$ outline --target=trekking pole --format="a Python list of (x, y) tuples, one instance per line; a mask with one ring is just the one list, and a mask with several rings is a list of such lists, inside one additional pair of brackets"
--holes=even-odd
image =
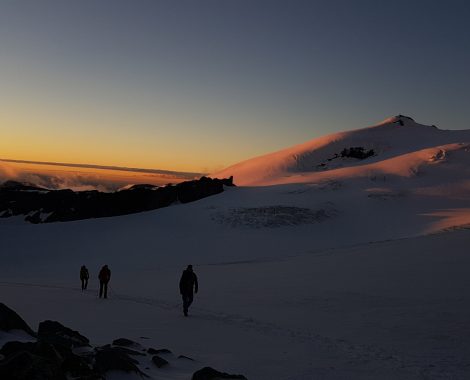
[(122, 299), (114, 290), (109, 284), (108, 287), (110, 291), (115, 298), (119, 300), (123, 300)]

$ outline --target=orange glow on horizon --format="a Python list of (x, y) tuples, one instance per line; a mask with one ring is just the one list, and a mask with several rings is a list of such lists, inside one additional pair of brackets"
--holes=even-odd
[(150, 184), (162, 186), (170, 183), (175, 184), (180, 182), (197, 178), (197, 174), (192, 175), (190, 174), (173, 172), (163, 173), (157, 173), (149, 171), (140, 171), (124, 168), (118, 169), (72, 166), (56, 164), (27, 163), (17, 162), (8, 162), (0, 160), (0, 182), (7, 180), (14, 180), (31, 183), (48, 188), (70, 188), (76, 190), (88, 190), (97, 189), (105, 191), (114, 190), (132, 184)]

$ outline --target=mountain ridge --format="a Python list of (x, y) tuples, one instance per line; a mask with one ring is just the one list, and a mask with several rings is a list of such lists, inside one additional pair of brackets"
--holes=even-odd
[[(241, 186), (272, 185), (285, 183), (286, 178), (304, 173), (304, 177), (312, 177), (316, 173), (327, 170), (363, 165), (386, 160), (401, 155), (450, 144), (470, 142), (470, 130), (442, 130), (433, 125), (425, 125), (415, 122), (412, 118), (402, 115), (398, 115), (386, 119), (375, 125), (359, 129), (334, 133), (307, 141), (303, 143), (264, 155), (245, 160), (211, 175), (217, 177), (234, 176), (234, 182)], [(366, 157), (348, 155), (347, 152), (357, 152), (362, 151), (371, 153)], [(306, 178), (309, 182), (314, 178)]]

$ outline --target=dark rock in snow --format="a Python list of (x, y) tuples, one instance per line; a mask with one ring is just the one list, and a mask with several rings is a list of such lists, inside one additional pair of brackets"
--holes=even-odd
[(221, 179), (202, 177), (199, 180), (182, 182), (176, 185), (177, 193), (177, 199), (182, 203), (186, 203), (194, 201), (213, 195), (220, 193), (224, 191), (223, 186), (233, 186), (233, 176), (228, 179)]
[(47, 320), (39, 324), (38, 333), (38, 337), (42, 340), (52, 344), (65, 346), (70, 348), (74, 347), (78, 347), (89, 346), (89, 339), (80, 334), (80, 333), (62, 325), (59, 322)]
[(166, 360), (156, 355), (152, 357), (152, 362), (159, 368), (163, 367), (169, 364), (170, 363)]
[(0, 330), (6, 331), (17, 330), (22, 330), (32, 336), (36, 336), (36, 334), (27, 324), (16, 312), (9, 308), (4, 304), (0, 302)]
[(147, 352), (152, 355), (165, 354), (172, 354), (172, 352), (170, 350), (166, 349), (158, 349), (149, 348)]
[(126, 347), (138, 345), (137, 343), (129, 339), (125, 338), (121, 338), (114, 340), (112, 343), (113, 345)]
[(179, 355), (178, 358), (179, 359), (187, 360), (192, 361), (193, 361), (195, 360), (191, 358), (183, 355)]
[[(83, 358), (74, 354), (71, 349), (60, 345), (55, 346), (40, 340), (37, 342), (16, 342), (18, 341), (7, 342), (0, 351), (1, 354), (5, 356), (8, 361), (12, 357), (13, 357), (25, 352), (29, 353), (34, 360), (35, 365), (39, 365), (41, 359), (45, 362), (46, 367), (50, 367), (52, 364), (54, 367), (59, 367), (64, 374), (68, 374), (74, 377), (92, 376), (94, 373), (89, 366), (86, 360)], [(8, 370), (16, 373), (17, 371), (11, 363)], [(16, 365), (17, 361), (12, 363)], [(25, 379), (29, 379), (27, 376)]]
[(193, 374), (192, 379), (193, 380), (215, 380), (230, 379), (247, 380), (246, 376), (240, 375), (232, 375), (225, 373), (220, 372), (210, 367), (206, 367), (200, 370), (199, 370)]
[(126, 372), (133, 372), (138, 374), (142, 376), (147, 376), (136, 366), (139, 362), (128, 355), (124, 353), (120, 350), (113, 348), (106, 348), (102, 349), (98, 349), (95, 356), (94, 370), (98, 372), (103, 374), (109, 371), (114, 370), (118, 370)]
[(67, 379), (61, 368), (61, 363), (57, 361), (44, 358), (26, 351), (22, 351), (8, 357), (8, 358), (0, 363), (0, 379), (17, 380), (67, 380)]
[(143, 356), (147, 355), (146, 354), (142, 352), (138, 351), (125, 347), (119, 346), (115, 347), (111, 347), (111, 345), (104, 345), (106, 346), (98, 347), (98, 349), (111, 349), (116, 350), (128, 355)]
[(400, 114), (395, 117), (400, 118), (402, 118), (410, 120), (414, 122), (414, 119), (408, 116), (407, 116)]
[(362, 147), (350, 147), (352, 148), (347, 148), (343, 149), (341, 153), (341, 157), (347, 157), (359, 159), (365, 159), (374, 155), (375, 155), (374, 149), (366, 150)]
[(95, 191), (81, 191), (75, 192), (69, 189), (61, 190), (50, 190), (38, 188), (25, 184), (8, 181), (0, 185), (0, 217), (7, 217), (25, 215), (25, 220), (34, 223), (43, 223), (115, 216), (147, 211), (169, 206), (178, 200), (183, 203), (194, 201), (223, 192), (223, 186), (234, 186), (233, 177), (226, 179), (215, 179), (203, 177), (198, 180), (183, 182), (175, 186), (171, 185), (160, 187), (145, 184), (132, 186), (126, 189), (110, 193)]
[(12, 341), (5, 343), (1, 349), (0, 350), (0, 354), (5, 355), (3, 356), (8, 357), (22, 351), (33, 352), (35, 348), (36, 343), (34, 342), (27, 342)]
[(58, 351), (54, 345), (41, 341), (37, 341), (39, 342), (35, 342), (33, 346), (30, 346), (31, 349), (30, 353), (49, 360), (56, 363), (61, 364), (63, 361), (63, 357), (59, 351)]
[(62, 370), (67, 374), (75, 378), (84, 379), (92, 379), (101, 378), (96, 372), (91, 369), (91, 364), (93, 360), (93, 357), (87, 356), (77, 355), (72, 352), (72, 350), (63, 346), (55, 346), (61, 354), (63, 358), (62, 366)]
[(41, 216), (41, 212), (39, 211), (37, 211), (33, 213), (29, 215), (27, 215), (24, 220), (34, 224), (37, 224), (42, 222)]
[(39, 340), (36, 342), (25, 342), (11, 341), (4, 344), (0, 352), (4, 359), (0, 361), (0, 379), (23, 380), (44, 380), (42, 379), (59, 380), (66, 379), (68, 374), (74, 378), (84, 380), (101, 379), (101, 377), (90, 368), (88, 361), (84, 358), (74, 354), (70, 347), (81, 345), (89, 341), (78, 333), (63, 326), (57, 322), (47, 321), (40, 324)]
[[(148, 378), (148, 376), (138, 368), (139, 361), (132, 357), (132, 355), (144, 356), (147, 354), (127, 348), (131, 346), (140, 346), (139, 344), (125, 338), (117, 339), (112, 343), (117, 346), (107, 345), (93, 349), (85, 349), (76, 354), (71, 348), (86, 346), (90, 347), (88, 339), (77, 332), (54, 321), (45, 321), (40, 323), (37, 336), (38, 340), (34, 342), (25, 342), (13, 341), (5, 343), (0, 350), (0, 380), (105, 380), (109, 371), (122, 371), (136, 374), (142, 378)], [(243, 375), (232, 375), (218, 371), (208, 366), (192, 374), (192, 380), (217, 380), (230, 379), (247, 380)], [(7, 332), (13, 325), (15, 330), (20, 327), (24, 330), (27, 325), (16, 313), (1, 303), (0, 323)], [(152, 355), (152, 363), (159, 368), (165, 367), (169, 365), (168, 361), (156, 354), (173, 354), (167, 349), (156, 350), (150, 347), (146, 353)], [(178, 359), (189, 360), (194, 360), (184, 356), (179, 356)]]

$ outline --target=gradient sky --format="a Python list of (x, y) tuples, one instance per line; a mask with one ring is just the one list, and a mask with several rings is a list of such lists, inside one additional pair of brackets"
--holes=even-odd
[(470, 129), (470, 6), (468, 1), (372, 1), (180, 0), (0, 0), (0, 158), (66, 162), (208, 172), (250, 157), (293, 145), (328, 133), (367, 126), (399, 113), (410, 115), (419, 122), (447, 129)]

